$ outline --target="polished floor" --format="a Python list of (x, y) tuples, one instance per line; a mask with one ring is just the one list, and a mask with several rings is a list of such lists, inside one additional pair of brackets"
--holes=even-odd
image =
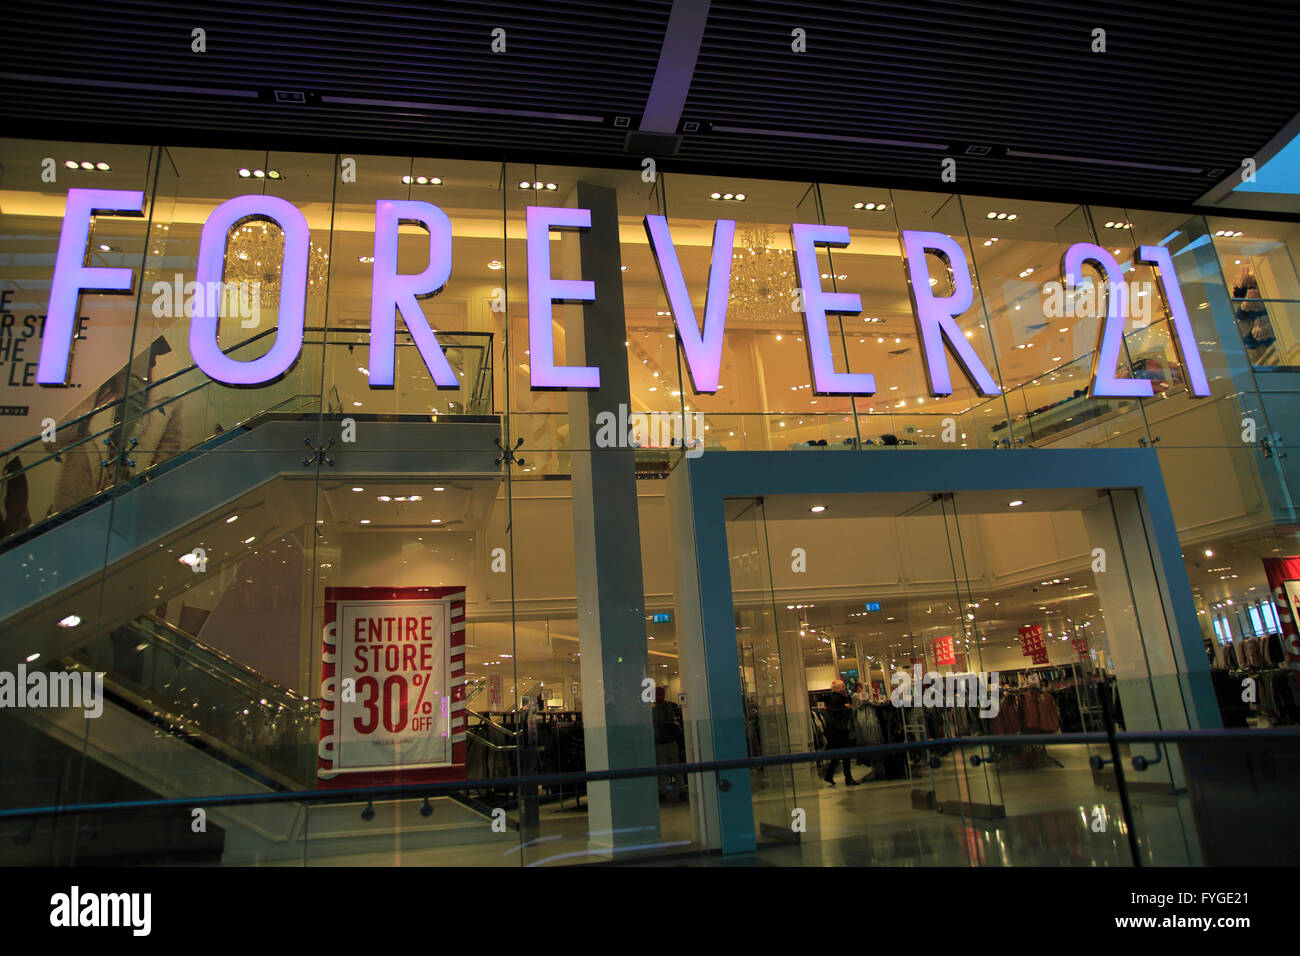
[[(611, 862), (650, 865), (915, 866), (1131, 866), (1132, 857), (1118, 793), (1095, 782), (1084, 746), (1051, 747), (1051, 758), (1029, 769), (1017, 758), (1005, 757), (996, 768), (970, 768), (969, 763), (946, 756), (936, 770), (917, 764), (912, 780), (867, 781), (855, 787), (825, 785), (810, 766), (752, 777), (755, 814), (762, 836), (758, 851), (735, 858), (705, 853), (692, 840), (691, 804), (672, 800), (660, 804), (659, 826), (622, 834), (618, 853), (592, 847), (605, 835), (591, 832), (585, 801), (580, 809), (574, 800), (542, 806), (535, 832), (503, 834), (489, 842), (460, 842), (449, 832), (447, 845), (416, 848), (413, 838), (395, 831), (358, 854), (307, 845), (303, 857), (285, 865), (549, 866)], [(1130, 793), (1138, 851), (1145, 865), (1199, 865), (1201, 858), (1186, 795)], [(965, 794), (966, 805), (1001, 804), (1006, 816), (990, 818), (913, 808), (914, 794), (932, 791), (941, 803)], [(854, 775), (865, 775), (865, 768), (855, 766)]]

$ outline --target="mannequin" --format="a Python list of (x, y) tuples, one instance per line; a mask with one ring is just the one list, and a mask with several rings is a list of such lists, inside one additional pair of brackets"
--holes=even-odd
[(1266, 352), (1274, 343), (1275, 337), (1253, 270), (1244, 265), (1231, 293), (1235, 300), (1242, 300), (1236, 307), (1237, 328), (1252, 361), (1257, 364)]

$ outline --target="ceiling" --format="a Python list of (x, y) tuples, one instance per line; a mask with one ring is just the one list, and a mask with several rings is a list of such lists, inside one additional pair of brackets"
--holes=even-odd
[[(1074, 9), (1044, 0), (995, 3), (898, 0), (811, 5), (761, 0), (644, 0), (631, 6), (568, 0), (527, 6), (482, 0), (439, 3), (436, 12), (379, 2), (308, 3), (295, 0), (210, 5), (200, 16), (155, 0), (91, 4), (14, 0), (5, 7), (5, 134), (17, 137), (277, 149), (350, 150), (637, 168), (648, 155), (664, 170), (717, 173), (1159, 208), (1187, 207), (1237, 172), (1244, 156), (1263, 164), (1300, 108), (1292, 61), (1300, 42), (1300, 19), (1260, 4), (1181, 5), (1174, 16), (1152, 6), (1101, 0)], [(956, 183), (941, 181), (941, 161), (956, 157)], [(1096, 28), (1106, 30), (1106, 52), (1093, 52)], [(492, 52), (493, 31), (504, 30), (504, 51)], [(204, 52), (195, 52), (194, 29), (204, 29)], [(804, 51), (792, 50), (796, 30), (803, 31)]]

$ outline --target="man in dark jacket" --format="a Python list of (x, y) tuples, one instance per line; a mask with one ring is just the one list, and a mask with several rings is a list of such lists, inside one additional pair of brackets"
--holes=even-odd
[[(827, 750), (835, 750), (851, 746), (850, 729), (852, 716), (850, 699), (843, 681), (838, 679), (832, 685), (832, 692), (827, 703), (828, 712), (826, 722)], [(842, 759), (845, 785), (854, 786), (859, 783), (851, 777), (849, 759)], [(833, 777), (837, 760), (827, 761), (827, 769), (822, 779), (834, 786)]]

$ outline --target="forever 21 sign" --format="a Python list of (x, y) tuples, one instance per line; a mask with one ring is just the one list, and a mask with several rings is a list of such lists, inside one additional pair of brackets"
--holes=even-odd
[[(446, 285), (452, 270), (452, 224), (444, 211), (427, 201), (380, 200), (376, 204), (369, 363), (371, 388), (393, 387), (396, 317), (400, 313), (437, 387), (454, 388), (459, 384), (416, 298), (436, 293)], [(297, 207), (278, 197), (250, 194), (225, 201), (210, 214), (201, 231), (197, 268), (199, 289), (221, 285), (228, 235), (234, 227), (253, 220), (272, 222), (284, 231), (284, 252), (276, 342), (265, 355), (247, 362), (233, 359), (218, 346), (218, 298), (196, 295), (190, 335), (191, 356), (210, 378), (230, 385), (255, 386), (271, 382), (293, 367), (302, 348), (309, 241), (307, 220)], [(965, 256), (956, 240), (940, 232), (902, 231), (910, 296), (931, 396), (952, 395), (946, 348), (980, 396), (996, 395), (999, 388), (954, 320), (973, 305), (973, 284)], [(84, 266), (90, 219), (94, 214), (142, 215), (142, 191), (70, 189), (61, 231), (36, 381), (45, 386), (66, 384), (78, 296), (83, 292), (130, 292), (135, 274), (130, 268)], [(531, 206), (526, 208), (530, 382), (534, 389), (598, 389), (599, 367), (555, 365), (552, 306), (556, 300), (595, 300), (594, 282), (552, 277), (550, 231), (591, 227), (590, 209)], [(695, 391), (712, 394), (718, 389), (735, 230), (734, 220), (716, 220), (703, 323), (696, 317), (665, 217), (647, 214), (644, 221)], [(858, 294), (826, 291), (820, 285), (816, 246), (844, 247), (850, 242), (847, 226), (797, 223), (790, 226), (803, 301), (810, 375), (818, 395), (872, 395), (877, 390), (873, 373), (835, 371), (826, 315), (859, 315), (862, 307)], [(1125, 279), (1119, 262), (1100, 245), (1083, 242), (1070, 246), (1062, 259), (1063, 282), (1072, 289), (1087, 262), (1104, 274), (1108, 290), (1106, 318), (1101, 324), (1090, 393), (1102, 397), (1152, 397), (1151, 380), (1115, 377), (1124, 328)], [(1156, 268), (1171, 315), (1173, 338), (1193, 396), (1207, 397), (1210, 389), (1168, 248), (1158, 245), (1141, 245), (1136, 259)], [(419, 273), (397, 273), (398, 226), (414, 222), (429, 232), (428, 266)], [(955, 287), (950, 295), (934, 295), (926, 253), (944, 260)]]

